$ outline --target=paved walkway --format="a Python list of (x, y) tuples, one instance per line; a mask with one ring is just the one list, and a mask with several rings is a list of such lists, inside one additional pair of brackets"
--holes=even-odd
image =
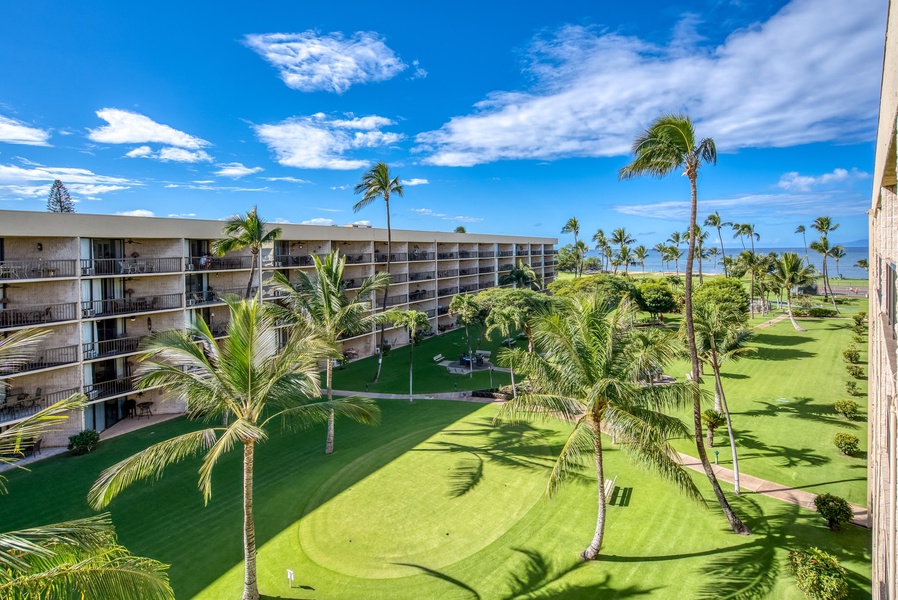
[(757, 329), (763, 329), (771, 326), (788, 319), (788, 314), (782, 314), (768, 321), (761, 323), (754, 327)]

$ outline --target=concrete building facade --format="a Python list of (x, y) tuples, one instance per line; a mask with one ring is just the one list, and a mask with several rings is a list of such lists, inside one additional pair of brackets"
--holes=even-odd
[(873, 553), (872, 576), (873, 597), (879, 600), (898, 599), (898, 518), (895, 511), (898, 498), (898, 377), (898, 243), (898, 202), (896, 170), (898, 107), (898, 12), (890, 5), (887, 28), (871, 208), (869, 212), (870, 232), (869, 379), (869, 465), (868, 504), (872, 518)]
[[(8, 211), (0, 211), (0, 338), (18, 330), (39, 327), (50, 331), (32, 362), (13, 372), (0, 372), (0, 427), (7, 426), (79, 390), (89, 399), (88, 410), (69, 419), (65, 429), (44, 440), (45, 445), (62, 444), (68, 435), (86, 428), (103, 430), (149, 401), (154, 412), (180, 412), (184, 407), (178, 399), (168, 398), (162, 389), (135, 391), (131, 377), (141, 340), (156, 331), (181, 328), (201, 316), (217, 336), (225, 337), (229, 314), (222, 296), (246, 294), (253, 259), (249, 249), (219, 257), (210, 256), (212, 242), (222, 236), (222, 222), (216, 221)], [(549, 283), (555, 278), (555, 238), (393, 230), (388, 307), (426, 312), (436, 334), (455, 328), (455, 319), (447, 314), (453, 296), (498, 286), (500, 277), (522, 259)], [(282, 230), (282, 238), (262, 249), (263, 298), (276, 300), (268, 282), (275, 270), (298, 282), (297, 273), (314, 269), (311, 255), (323, 256), (336, 249), (347, 258), (344, 279), (349, 290), (360, 286), (364, 278), (385, 269), (387, 236), (385, 229), (277, 224)], [(372, 331), (342, 341), (343, 352), (351, 357), (365, 358), (376, 351), (376, 334)], [(407, 335), (399, 328), (387, 328), (384, 339), (394, 347), (407, 344)]]

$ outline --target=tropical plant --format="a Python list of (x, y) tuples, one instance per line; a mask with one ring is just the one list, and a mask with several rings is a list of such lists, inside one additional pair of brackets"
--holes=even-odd
[(455, 228), (453, 232), (462, 234), (467, 233), (465, 227), (460, 225)]
[(612, 232), (610, 243), (618, 246), (619, 252), (622, 252), (624, 247), (636, 243), (636, 239), (624, 228), (615, 228)]
[(841, 279), (842, 277), (840, 272), (839, 267), (840, 260), (846, 256), (846, 252), (844, 248), (840, 245), (836, 245), (831, 248), (829, 255), (834, 259), (836, 266), (837, 273), (837, 277)]
[(414, 348), (419, 330), (424, 332), (432, 330), (427, 314), (416, 310), (406, 310), (393, 313), (391, 319), (395, 325), (403, 328), (408, 332), (409, 338), (409, 351), (410, 355), (409, 366), (409, 402), (413, 402), (413, 376)]
[[(378, 162), (362, 176), (362, 181), (354, 187), (354, 193), (362, 194), (362, 198), (353, 207), (354, 213), (358, 212), (379, 198), (383, 198), (385, 205), (387, 233), (387, 247), (385, 273), (389, 274), (392, 255), (392, 240), (390, 206), (390, 197), (394, 194), (402, 197), (404, 192), (398, 176), (392, 176), (386, 163)], [(384, 354), (384, 324), (381, 322), (379, 334), (377, 368), (373, 381), (377, 382), (380, 376)], [(386, 312), (389, 289), (385, 286), (383, 293), (382, 312)]]
[(856, 435), (846, 432), (839, 432), (834, 435), (833, 441), (834, 445), (844, 454), (849, 455), (855, 454), (859, 449), (859, 439)]
[(625, 275), (628, 275), (629, 266), (636, 264), (635, 258), (631, 252), (629, 247), (625, 245), (621, 247), (616, 257), (617, 264), (624, 267)]
[(578, 239), (580, 228), (580, 224), (578, 219), (572, 216), (561, 229), (561, 233), (571, 233), (574, 237), (574, 242), (573, 246), (575, 251), (575, 256), (577, 261), (575, 271), (576, 276), (580, 275), (582, 269), (581, 264), (585, 252), (588, 248), (584, 244), (580, 244)]
[(676, 271), (676, 275), (679, 276), (679, 260), (682, 256), (682, 252), (678, 246), (673, 245), (666, 247), (665, 252), (665, 258), (668, 263), (672, 261), (675, 262)]
[(664, 275), (664, 268), (667, 261), (668, 252), (667, 254), (668, 247), (664, 242), (660, 242), (653, 246), (652, 250), (658, 253), (660, 257), (662, 269), (661, 274)]
[[(388, 317), (389, 313), (370, 314), (377, 291), (387, 288), (390, 276), (386, 273), (377, 273), (363, 280), (352, 297), (348, 294), (344, 277), (346, 258), (336, 250), (325, 256), (324, 260), (313, 254), (314, 277), (302, 270), (295, 271), (299, 280), (294, 285), (282, 272), (275, 272), (272, 279), (274, 288), (281, 296), (280, 302), (269, 306), (275, 317), (282, 322), (312, 330), (331, 347), (333, 354), (326, 362), (325, 377), (327, 399), (333, 400), (332, 378), (333, 374), (333, 359), (342, 358), (338, 351), (339, 339), (367, 332)], [(332, 454), (334, 446), (334, 413), (330, 412), (328, 418), (325, 453)]]
[(518, 259), (517, 266), (499, 277), (499, 285), (513, 284), (515, 289), (542, 289), (542, 279), (529, 264), (524, 263), (522, 259)]
[(807, 597), (813, 600), (840, 600), (848, 596), (849, 590), (846, 571), (839, 563), (837, 558), (813, 546), (806, 551), (789, 551), (789, 558), (790, 568), (795, 579), (798, 587)]
[(199, 319), (185, 331), (172, 330), (155, 333), (144, 346), (145, 351), (135, 373), (138, 388), (162, 386), (186, 399), (188, 418), (210, 420), (227, 410), (236, 417), (227, 427), (201, 429), (154, 444), (106, 469), (92, 487), (88, 495), (89, 502), (96, 510), (105, 507), (122, 491), (136, 481), (160, 476), (166, 466), (202, 452), (204, 456), (199, 472), (199, 487), (207, 503), (212, 493), (211, 477), (218, 460), (236, 445), (243, 451), (244, 600), (259, 600), (256, 571), (256, 536), (253, 509), (253, 479), (255, 446), (267, 439), (266, 429), (274, 422), (300, 427), (326, 421), (330, 410), (366, 424), (376, 424), (379, 414), (377, 406), (368, 399), (356, 397), (319, 401), (318, 361), (331, 357), (332, 347), (306, 329), (296, 327), (282, 347), (277, 346), (278, 333), (273, 319), (258, 302), (226, 299), (231, 313), (227, 341), (219, 344), (203, 320)]
[(68, 442), (67, 449), (76, 455), (83, 455), (89, 453), (95, 449), (100, 440), (100, 434), (96, 431), (92, 429), (86, 429), (75, 435), (69, 437)]
[(645, 273), (645, 261), (648, 256), (649, 251), (644, 245), (640, 245), (633, 249), (633, 255), (636, 261), (638, 261), (641, 266), (642, 272)]
[(844, 399), (838, 400), (834, 403), (834, 409), (846, 418), (852, 420), (857, 416), (859, 407), (856, 401), (848, 399)]
[(857, 348), (854, 344), (850, 344), (843, 352), (843, 357), (846, 362), (853, 364), (859, 363), (860, 359), (860, 354)]
[(704, 247), (709, 237), (709, 233), (701, 228), (699, 225), (696, 225), (695, 232), (695, 257), (697, 260), (699, 268), (699, 284), (703, 283), (703, 260), (706, 260), (709, 256)]
[(833, 222), (830, 216), (822, 216), (816, 218), (812, 224), (811, 227), (821, 235), (820, 239), (811, 243), (810, 248), (822, 255), (822, 275), (824, 282), (824, 300), (827, 300), (829, 295), (833, 297), (833, 307), (836, 312), (838, 311), (830, 284), (828, 272), (827, 259), (831, 254), (832, 247), (829, 242), (828, 235), (839, 227), (839, 224)]
[(859, 365), (850, 364), (846, 365), (846, 369), (849, 375), (857, 379), (862, 379), (864, 376), (863, 368)]
[(865, 271), (869, 271), (869, 264), (868, 259), (859, 259), (855, 264), (854, 266), (860, 268), (864, 269)]
[(713, 409), (706, 409), (701, 417), (707, 428), (707, 445), (710, 449), (714, 447), (714, 443), (713, 434), (716, 429), (726, 424), (726, 416), (722, 413)]
[(533, 331), (539, 353), (502, 350), (503, 354), (514, 353), (514, 362), (527, 374), (530, 390), (520, 394), (502, 407), (497, 419), (514, 421), (534, 417), (558, 418), (574, 422), (574, 428), (564, 444), (549, 478), (546, 496), (553, 497), (560, 485), (583, 460), (584, 455), (593, 454), (598, 486), (598, 513), (593, 540), (581, 554), (585, 560), (595, 559), (602, 545), (606, 517), (605, 478), (602, 435), (603, 428), (608, 428), (621, 438), (621, 450), (633, 459), (651, 466), (692, 498), (699, 501), (700, 495), (693, 482), (673, 456), (668, 439), (686, 434), (687, 430), (682, 422), (658, 410), (689, 402), (697, 387), (694, 383), (680, 382), (662, 386), (647, 386), (640, 382), (640, 366), (633, 359), (632, 330), (633, 308), (626, 302), (610, 310), (606, 299), (596, 294), (558, 300), (555, 310), (534, 318)]
[[(495, 306), (490, 310), (485, 322), (486, 328), (486, 336), (490, 336), (497, 331), (507, 343), (507, 348), (511, 348), (513, 341), (511, 337), (515, 332), (525, 328), (525, 316), (523, 312), (513, 305), (505, 305), (501, 306)], [(513, 397), (517, 397), (517, 392), (514, 373), (514, 352), (503, 353), (496, 356), (500, 364), (507, 364), (510, 370), (511, 384)]]
[(860, 395), (860, 391), (856, 382), (854, 381), (846, 381), (846, 390), (849, 395), (856, 397)]
[[(720, 253), (724, 260), (724, 275), (728, 277), (727, 266), (725, 260), (726, 257), (724, 247), (721, 228), (732, 226), (732, 222), (724, 222), (717, 211), (716, 211), (707, 217), (704, 222), (705, 226), (716, 228), (718, 233), (720, 245)], [(715, 270), (716, 268), (716, 262), (715, 264)]]
[(578, 240), (574, 245), (574, 249), (576, 260), (576, 276), (579, 277), (582, 275), (584, 258), (589, 249), (588, 245), (582, 240)]
[(708, 256), (713, 259), (713, 268), (716, 275), (717, 273), (718, 257), (720, 254), (720, 250), (716, 246), (712, 246), (712, 247), (708, 249)]
[[(478, 293), (475, 298), (482, 312), (491, 313), (498, 308), (513, 309), (517, 314), (514, 319), (518, 331), (522, 329), (528, 340), (528, 352), (534, 351), (530, 322), (535, 315), (551, 309), (552, 297), (527, 289), (489, 288)], [(593, 278), (588, 277), (575, 281), (578, 285)]]
[(72, 213), (76, 212), (74, 203), (66, 187), (61, 180), (55, 178), (50, 190), (47, 201), (47, 212)]
[(603, 270), (607, 270), (606, 259), (607, 261), (607, 254), (606, 249), (610, 249), (610, 245), (608, 239), (605, 235), (603, 229), (598, 229), (591, 239), (596, 242), (596, 248), (600, 253), (602, 257), (602, 264)]
[(800, 225), (796, 228), (795, 233), (801, 233), (803, 238), (803, 246), (805, 250), (805, 264), (810, 265), (808, 253), (808, 246), (806, 238), (806, 229), (804, 225)]
[(482, 308), (473, 294), (458, 294), (451, 299), (449, 309), (449, 314), (456, 317), (458, 323), (464, 325), (469, 357), (472, 353), (472, 347), (469, 327), (479, 322), (481, 315)]
[(853, 512), (848, 502), (843, 498), (826, 493), (815, 496), (814, 504), (819, 514), (827, 521), (828, 527), (832, 530), (838, 530), (844, 524), (850, 522), (853, 518)]
[[(655, 120), (646, 131), (637, 137), (632, 148), (635, 157), (632, 162), (620, 170), (619, 177), (625, 179), (646, 175), (660, 178), (680, 169), (689, 180), (691, 191), (691, 202), (689, 228), (689, 243), (685, 279), (685, 321), (693, 382), (698, 382), (700, 378), (700, 366), (695, 337), (692, 300), (693, 284), (692, 276), (696, 242), (697, 182), (700, 167), (704, 164), (716, 164), (717, 154), (713, 139), (707, 138), (697, 141), (693, 125), (689, 117), (684, 115), (664, 115)], [(699, 457), (717, 499), (733, 531), (748, 535), (749, 530), (734, 513), (722, 491), (707, 456), (702, 439), (701, 405), (700, 394), (696, 391), (693, 401), (694, 440)]]
[(212, 252), (220, 256), (228, 252), (249, 248), (253, 258), (245, 296), (248, 300), (252, 295), (252, 286), (256, 271), (258, 270), (257, 300), (261, 302), (262, 288), (262, 275), (261, 252), (262, 246), (279, 239), (282, 233), (282, 228), (269, 229), (266, 221), (258, 216), (256, 205), (245, 216), (233, 215), (226, 220), (223, 231), (225, 237), (215, 240), (212, 245)]
[(650, 314), (653, 318), (657, 318), (661, 314), (675, 310), (676, 306), (676, 300), (672, 292), (666, 283), (652, 280), (648, 280), (641, 283), (637, 288), (637, 293), (636, 300), (640, 309)]
[(792, 309), (792, 289), (804, 287), (812, 283), (814, 279), (814, 268), (805, 264), (797, 254), (792, 252), (786, 252), (776, 261), (773, 276), (778, 285), (784, 289), (786, 294), (788, 315), (793, 326), (796, 331), (805, 331), (795, 320)]

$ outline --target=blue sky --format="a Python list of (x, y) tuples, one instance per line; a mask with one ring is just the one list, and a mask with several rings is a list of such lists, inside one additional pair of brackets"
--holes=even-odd
[(265, 218), (290, 222), (386, 224), (381, 202), (354, 215), (352, 187), (371, 163), (384, 160), (405, 183), (405, 196), (391, 204), (394, 228), (449, 230), (460, 224), (473, 232), (556, 236), (571, 215), (581, 220), (581, 237), (623, 226), (649, 247), (686, 227), (689, 189), (683, 177), (618, 182), (617, 171), (628, 162), (631, 139), (663, 112), (688, 112), (700, 137), (714, 137), (720, 153), (717, 166), (704, 168), (699, 184), (700, 216), (718, 210), (725, 220), (754, 223), (766, 246), (801, 245), (794, 228), (826, 213), (841, 224), (838, 242), (866, 239), (886, 10), (884, 0), (834, 0), (594, 3), (483, 3), (333, 3), (264, 2), (253, 5), (233, 2), (31, 2), (7, 3), (0, 28), (0, 209), (43, 210), (52, 179), (62, 179), (78, 202), (78, 212), (222, 218), (256, 204)]

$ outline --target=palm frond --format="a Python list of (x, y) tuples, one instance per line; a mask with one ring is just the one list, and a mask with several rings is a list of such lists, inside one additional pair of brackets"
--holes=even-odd
[(52, 556), (54, 546), (68, 546), (88, 551), (99, 550), (115, 543), (115, 535), (109, 513), (103, 513), (92, 517), (0, 534), (0, 567), (4, 569), (27, 570), (30, 565), (29, 559), (34, 556)]
[(211, 475), (213, 470), (221, 456), (231, 450), (235, 443), (258, 442), (264, 440), (267, 436), (262, 429), (242, 419), (238, 418), (231, 423), (203, 457), (203, 462), (199, 470), (200, 477), (198, 486), (203, 495), (204, 502), (208, 503), (212, 493)]
[(292, 429), (304, 429), (320, 423), (326, 422), (331, 411), (337, 416), (345, 416), (357, 422), (368, 425), (378, 425), (380, 418), (380, 409), (374, 401), (368, 398), (357, 396), (347, 397), (321, 401), (285, 409), (266, 419), (263, 425), (276, 418), (281, 419), (285, 427)]
[(594, 433), (592, 427), (592, 421), (588, 414), (584, 414), (576, 421), (573, 429), (567, 438), (552, 469), (547, 483), (546, 494), (548, 500), (556, 495), (560, 487), (576, 468), (582, 466), (582, 456), (594, 454), (595, 450)]
[(29, 362), (40, 345), (49, 333), (47, 329), (35, 328), (15, 332), (0, 341), (0, 380), (4, 373), (14, 372), (19, 367)]

